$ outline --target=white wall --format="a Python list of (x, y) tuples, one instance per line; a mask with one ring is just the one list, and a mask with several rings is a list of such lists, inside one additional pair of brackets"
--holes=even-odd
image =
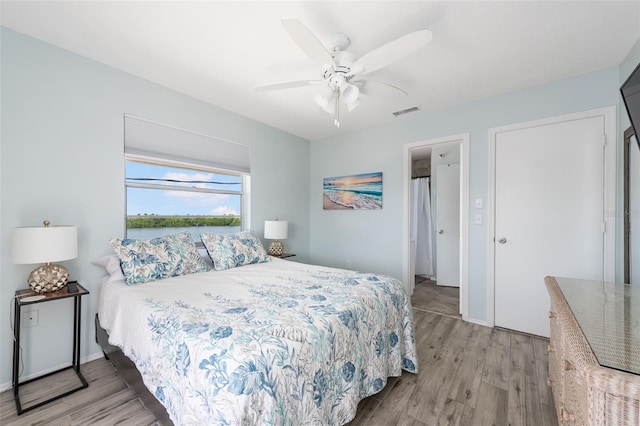
[[(123, 114), (128, 113), (251, 147), (252, 188), (251, 213), (253, 231), (262, 236), (264, 220), (277, 217), (290, 221), (289, 236), (286, 242), (287, 251), (298, 253), (297, 260), (308, 261), (309, 215), (308, 176), (309, 142), (241, 116), (194, 99), (2, 27), (1, 38), (2, 74), (0, 172), (0, 304), (2, 311), (0, 333), (0, 386), (7, 386), (11, 381), (12, 341), (7, 311), (15, 290), (25, 288), (27, 275), (36, 265), (13, 265), (9, 251), (11, 229), (16, 226), (39, 225), (45, 217), (55, 224), (73, 224), (79, 227), (79, 257), (64, 263), (71, 275), (92, 292), (83, 299), (82, 358), (99, 356), (99, 348), (94, 342), (93, 318), (97, 308), (97, 296), (102, 270), (91, 264), (92, 260), (111, 252), (107, 239), (124, 236), (125, 194), (123, 182)], [(72, 303), (67, 300), (34, 305), (39, 311), (39, 326), (23, 331), (25, 376), (71, 362)]]
[[(619, 74), (618, 67), (481, 100), (435, 112), (422, 112), (401, 117), (391, 123), (371, 127), (330, 138), (311, 142), (310, 206), (311, 224), (310, 255), (314, 262), (341, 267), (345, 266), (345, 259), (351, 260), (353, 268), (383, 273), (402, 279), (402, 222), (403, 214), (402, 183), (403, 169), (402, 150), (403, 144), (470, 132), (470, 201), (480, 198), (486, 201), (488, 192), (488, 128), (552, 116), (619, 104)], [(322, 177), (383, 171), (383, 209), (376, 211), (324, 211), (321, 204), (322, 192)], [(469, 217), (469, 318), (473, 321), (483, 322), (487, 320), (487, 224), (477, 225)], [(469, 203), (469, 216), (474, 214), (474, 203)]]

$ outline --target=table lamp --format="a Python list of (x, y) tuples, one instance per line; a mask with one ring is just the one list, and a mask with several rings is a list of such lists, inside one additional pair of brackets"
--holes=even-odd
[(12, 230), (12, 259), (15, 264), (26, 264), (45, 263), (32, 271), (28, 278), (29, 287), (35, 292), (40, 293), (52, 292), (61, 289), (67, 282), (69, 274), (64, 266), (50, 263), (58, 261), (73, 259), (77, 257), (77, 226), (51, 226), (49, 221), (45, 219), (43, 227), (17, 227)]
[(288, 221), (280, 221), (276, 219), (275, 221), (265, 221), (264, 232), (264, 239), (271, 239), (275, 240), (270, 245), (268, 251), (269, 255), (279, 257), (284, 253), (284, 246), (280, 240), (286, 239), (288, 235)]

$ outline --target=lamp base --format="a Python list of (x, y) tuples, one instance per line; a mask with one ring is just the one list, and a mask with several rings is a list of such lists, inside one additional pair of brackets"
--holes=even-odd
[(59, 290), (67, 283), (69, 275), (68, 271), (64, 266), (47, 263), (33, 270), (28, 277), (28, 282), (30, 289), (37, 293), (45, 293)]
[(284, 247), (281, 241), (276, 240), (271, 243), (268, 251), (269, 255), (277, 257), (281, 256), (284, 252)]

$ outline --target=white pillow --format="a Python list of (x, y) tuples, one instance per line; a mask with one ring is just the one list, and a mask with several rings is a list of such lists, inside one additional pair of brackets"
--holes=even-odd
[(104, 282), (109, 282), (121, 280), (125, 280), (125, 277), (121, 268), (119, 258), (115, 255), (107, 255), (93, 261), (92, 263), (105, 269), (109, 275), (108, 279)]

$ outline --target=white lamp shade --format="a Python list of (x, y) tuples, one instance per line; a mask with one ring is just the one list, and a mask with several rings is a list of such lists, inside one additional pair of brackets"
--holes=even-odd
[(277, 221), (265, 221), (264, 232), (264, 238), (267, 239), (282, 240), (287, 238), (288, 234), (288, 221)]
[(48, 227), (17, 227), (12, 230), (12, 258), (14, 263), (19, 264), (31, 264), (53, 262), (73, 259), (77, 257), (77, 226), (50, 226)]
[(326, 108), (329, 104), (333, 97), (333, 92), (329, 86), (324, 86), (319, 89), (317, 93), (314, 95), (314, 99), (317, 104), (322, 108)]
[(358, 100), (359, 95), (359, 91), (358, 87), (352, 84), (346, 83), (341, 86), (341, 101), (346, 104), (350, 104)]

